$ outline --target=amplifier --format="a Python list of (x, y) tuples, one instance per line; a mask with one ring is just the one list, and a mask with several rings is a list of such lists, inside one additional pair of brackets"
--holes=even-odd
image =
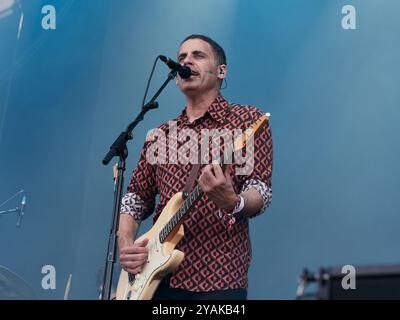
[[(319, 272), (311, 272), (305, 269), (299, 278), (299, 282), (296, 294), (297, 299), (302, 300), (314, 299), (327, 300), (371, 299), (377, 300), (384, 299), (400, 299), (400, 265), (377, 265), (373, 266), (349, 265), (336, 267), (320, 268)], [(316, 291), (312, 293), (305, 293), (306, 289), (311, 284), (316, 284)]]

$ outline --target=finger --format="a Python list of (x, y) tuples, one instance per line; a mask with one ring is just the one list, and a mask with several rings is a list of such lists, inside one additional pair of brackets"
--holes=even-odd
[(204, 184), (209, 187), (211, 187), (215, 179), (215, 178), (211, 171), (212, 167), (211, 165), (207, 165), (203, 170), (201, 175), (199, 179), (199, 180), (201, 179)]
[(140, 267), (136, 267), (138, 268), (124, 268), (124, 270), (131, 274), (134, 274), (135, 275), (141, 271), (143, 269)]
[(202, 175), (199, 178), (199, 179), (198, 183), (202, 191), (206, 193), (207, 191), (208, 193), (209, 187), (209, 183), (208, 183), (206, 178), (204, 174), (200, 174)]
[(131, 254), (146, 253), (148, 252), (148, 248), (146, 247), (142, 247), (135, 245), (127, 247), (125, 247), (121, 248), (120, 253), (121, 254)]
[(205, 166), (202, 171), (203, 174), (207, 174), (208, 175), (213, 173), (211, 172), (213, 167), (211, 166), (213, 165), (209, 164)]
[(143, 253), (139, 254), (124, 254), (120, 256), (120, 261), (123, 262), (140, 261), (145, 261), (147, 259), (148, 255)]
[(224, 175), (222, 170), (219, 164), (217, 163), (213, 163), (214, 175), (217, 181), (222, 182), (220, 181), (224, 181)]
[(142, 247), (135, 245), (131, 245), (133, 246), (124, 247), (120, 249), (120, 254), (122, 255), (126, 254), (130, 254), (147, 253), (148, 252), (148, 248), (146, 247)]
[(144, 238), (140, 240), (137, 240), (133, 243), (136, 244), (142, 247), (146, 246), (148, 244), (149, 240), (148, 238)]
[(233, 170), (232, 165), (227, 165), (224, 170), (224, 175), (227, 181), (231, 182), (232, 180), (231, 173), (232, 175)]
[(142, 260), (142, 261), (126, 262), (122, 264), (124, 267), (129, 268), (136, 268), (141, 266), (146, 262)]

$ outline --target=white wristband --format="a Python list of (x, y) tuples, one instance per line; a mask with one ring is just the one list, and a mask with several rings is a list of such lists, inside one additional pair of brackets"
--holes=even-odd
[(233, 215), (242, 211), (245, 205), (245, 200), (243, 196), (239, 195), (240, 201), (238, 205), (236, 206), (235, 207), (232, 212), (231, 215)]

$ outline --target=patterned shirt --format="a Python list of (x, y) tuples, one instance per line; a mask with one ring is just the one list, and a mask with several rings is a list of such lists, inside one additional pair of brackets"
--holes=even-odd
[[(139, 223), (151, 215), (155, 209), (154, 222), (172, 196), (183, 189), (192, 167), (191, 161), (170, 161), (190, 152), (195, 146), (178, 138), (175, 157), (170, 158), (173, 154), (171, 132), (176, 128), (178, 133), (192, 128), (197, 134), (198, 150), (200, 150), (201, 136), (205, 129), (214, 128), (216, 122), (216, 128), (229, 130), (240, 129), (244, 130), (252, 125), (263, 113), (253, 106), (234, 105), (228, 110), (229, 104), (220, 94), (202, 117), (189, 124), (185, 109), (174, 120), (175, 128), (168, 121), (157, 128), (157, 132), (165, 133), (165, 139), (159, 135), (148, 135), (137, 166), (132, 175), (128, 189), (122, 200), (121, 213), (130, 214)], [(204, 194), (196, 203), (184, 220), (184, 238), (177, 244), (176, 249), (183, 251), (185, 255), (184, 260), (170, 278), (170, 287), (199, 292), (240, 288), (247, 289), (248, 283), (248, 271), (251, 260), (251, 244), (249, 234), (249, 218), (240, 218), (230, 227), (215, 204)], [(232, 181), (235, 192), (239, 194), (251, 188), (257, 189), (263, 199), (263, 208), (251, 217), (253, 217), (263, 212), (270, 203), (272, 195), (271, 187), (272, 165), (272, 140), (269, 122), (259, 130), (254, 140), (254, 161), (253, 170), (247, 175), (235, 175), (235, 168), (241, 166), (233, 161)], [(149, 160), (150, 149), (157, 141), (162, 147), (152, 153), (159, 158), (157, 162)], [(159, 203), (155, 206), (156, 194), (160, 195)], [(197, 177), (205, 165), (202, 159), (202, 165)], [(225, 144), (217, 152), (223, 152)], [(212, 161), (212, 152), (209, 157)]]

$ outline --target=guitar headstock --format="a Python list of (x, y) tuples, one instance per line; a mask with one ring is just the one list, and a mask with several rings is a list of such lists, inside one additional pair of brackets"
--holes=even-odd
[(234, 150), (234, 152), (242, 150), (246, 145), (250, 138), (256, 134), (260, 128), (266, 124), (269, 119), (270, 115), (270, 113), (266, 113), (258, 119), (255, 123), (245, 130), (245, 132), (235, 139), (234, 144), (233, 152)]

